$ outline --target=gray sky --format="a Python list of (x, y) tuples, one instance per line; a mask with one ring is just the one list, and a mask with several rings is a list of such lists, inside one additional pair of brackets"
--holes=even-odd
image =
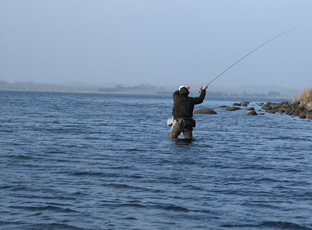
[(249, 56), (223, 75), (212, 84), (216, 86), (274, 85), (298, 89), (312, 87), (312, 0), (91, 0), (0, 0), (0, 80), (13, 81), (33, 81), (43, 83), (65, 83), (75, 81), (109, 86), (119, 83), (128, 86), (140, 84), (167, 85), (204, 85), (250, 51), (280, 33), (294, 27), (298, 28), (276, 39)]

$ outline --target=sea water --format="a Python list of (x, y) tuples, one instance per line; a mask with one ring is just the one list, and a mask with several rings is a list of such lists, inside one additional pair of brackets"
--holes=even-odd
[[(213, 108), (217, 115), (194, 114), (197, 125), (193, 133), (195, 141), (175, 141), (168, 138), (170, 127), (166, 126), (166, 119), (170, 117), (173, 104), (171, 96), (97, 94), (77, 93), (33, 92), (20, 92), (0, 91), (0, 229), (73, 229), (77, 230), (112, 229), (312, 229), (312, 142), (311, 121), (282, 114), (268, 114), (256, 116), (246, 116), (247, 111), (243, 109), (231, 112), (219, 107), (221, 105), (232, 106), (234, 102), (239, 102), (244, 99), (232, 98), (206, 98), (203, 104), (195, 108)], [(259, 114), (261, 108), (257, 103), (268, 99), (247, 99)]]

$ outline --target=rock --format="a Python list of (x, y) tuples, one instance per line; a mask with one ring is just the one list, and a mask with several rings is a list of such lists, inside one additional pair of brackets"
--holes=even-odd
[(289, 105), (289, 101), (284, 101), (280, 103), (281, 106), (285, 105), (288, 106)]
[(222, 105), (218, 107), (222, 108), (226, 108), (228, 106), (224, 105)]
[(193, 113), (198, 114), (217, 114), (217, 112), (216, 112), (212, 109), (201, 109), (197, 110)]
[(227, 111), (235, 111), (240, 109), (242, 108), (236, 107), (227, 107)]
[(255, 110), (254, 107), (248, 107), (250, 108), (245, 108), (245, 110)]
[(295, 102), (284, 101), (280, 103), (273, 103), (269, 102), (263, 106), (262, 105), (262, 109), (263, 109), (270, 113), (285, 113), (286, 115), (297, 116), (303, 119), (308, 118), (312, 119), (312, 116), (311, 103), (307, 102), (293, 101)]
[(267, 111), (271, 109), (272, 108), (271, 104), (273, 103), (269, 102), (267, 103), (266, 104), (262, 106), (262, 109)]
[(305, 119), (306, 117), (307, 116), (303, 113), (299, 114), (299, 116), (301, 119)]
[(245, 101), (239, 103), (241, 104), (239, 105), (244, 106), (248, 106), (249, 104), (249, 102)]
[(301, 104), (300, 101), (293, 101), (295, 102), (291, 102), (290, 105), (296, 107), (297, 107)]
[(248, 116), (257, 116), (257, 115), (256, 111), (251, 111), (246, 114)]
[(274, 114), (278, 111), (277, 110), (276, 108), (272, 108), (267, 112)]
[(246, 106), (250, 103), (246, 101), (245, 101), (238, 103), (234, 103), (233, 106)]
[(306, 110), (310, 111), (308, 112), (312, 111), (312, 102), (307, 102), (305, 105)]

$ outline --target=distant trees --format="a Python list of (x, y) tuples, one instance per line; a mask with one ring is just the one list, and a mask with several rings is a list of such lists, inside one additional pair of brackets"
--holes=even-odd
[(134, 86), (126, 87), (120, 84), (118, 84), (113, 87), (105, 88), (100, 88), (99, 91), (102, 92), (116, 92), (129, 91), (133, 91), (150, 90), (164, 90), (164, 88), (163, 87), (159, 88), (156, 88), (158, 87), (147, 84), (143, 84)]
[(272, 91), (269, 91), (267, 95), (270, 97), (276, 97), (282, 95), (278, 92)]

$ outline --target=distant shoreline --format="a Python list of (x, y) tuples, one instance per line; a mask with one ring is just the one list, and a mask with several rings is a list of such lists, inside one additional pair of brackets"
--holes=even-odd
[[(111, 92), (97, 91), (73, 90), (47, 90), (43, 89), (39, 90), (35, 89), (0, 89), (0, 91), (7, 91), (24, 92), (48, 92), (65, 93), (86, 93), (103, 94), (129, 94), (154, 95), (167, 95), (165, 94), (161, 94), (150, 92), (151, 93), (145, 92)], [(172, 94), (168, 92), (168, 95)]]
[[(0, 81), (0, 91), (6, 90), (7, 91), (20, 91), (41, 92), (45, 92), (84, 93), (119, 94), (147, 95), (171, 95), (176, 90), (172, 88), (156, 86), (148, 84), (142, 84), (131, 86), (126, 86), (119, 84), (112, 86), (103, 87), (95, 85), (78, 84), (76, 85), (66, 85), (50, 83), (22, 82), (17, 82), (11, 83), (4, 81)], [(278, 98), (289, 99), (293, 98), (293, 94), (290, 92), (286, 92), (280, 93), (278, 89), (270, 88), (265, 88), (261, 91), (256, 91), (251, 87), (241, 90), (230, 91), (224, 90), (207, 90), (206, 98), (216, 97), (223, 98), (227, 97), (238, 98)], [(194, 97), (198, 96), (197, 91), (191, 92), (190, 95)], [(265, 94), (264, 91), (268, 91)]]
[[(129, 95), (144, 95), (167, 96), (171, 96), (172, 92), (161, 93), (153, 92), (131, 92), (127, 91), (123, 92), (119, 91), (120, 92), (109, 92), (101, 91), (89, 90), (91, 91), (85, 90), (58, 90), (50, 89), (52, 90), (44, 89), (0, 89), (0, 91), (24, 92), (45, 92), (66, 93), (75, 93), (96, 94), (104, 94)], [(251, 98), (260, 99), (280, 99), (291, 100), (292, 96), (286, 96), (272, 97), (266, 96), (244, 95), (238, 95), (240, 94), (234, 95), (225, 95), (227, 94), (219, 95), (214, 95), (214, 93), (209, 94), (209, 92), (206, 96), (206, 98), (246, 98), (253, 99)], [(191, 95), (194, 96), (196, 95)]]
[[(32, 92), (49, 92), (72, 93), (90, 93), (113, 94), (122, 94), (145, 95), (162, 95), (171, 96), (175, 89), (162, 87), (157, 87), (153, 85), (146, 84), (142, 84), (133, 86), (125, 86), (118, 84), (112, 87), (106, 87), (104, 88), (99, 86), (77, 85), (71, 85), (49, 84), (30, 82), (21, 82), (9, 83), (4, 81), (0, 81), (0, 91), (9, 91)], [(243, 92), (241, 91), (235, 91), (209, 90), (208, 88), (207, 92), (206, 97), (214, 97), (223, 98), (227, 97), (236, 98), (277, 98), (290, 99), (294, 96), (286, 93), (282, 94), (274, 89), (268, 88), (268, 93), (263, 93), (255, 92), (250, 89), (246, 93), (246, 88)], [(192, 92), (191, 90), (191, 97), (197, 97), (198, 95), (196, 91)]]

